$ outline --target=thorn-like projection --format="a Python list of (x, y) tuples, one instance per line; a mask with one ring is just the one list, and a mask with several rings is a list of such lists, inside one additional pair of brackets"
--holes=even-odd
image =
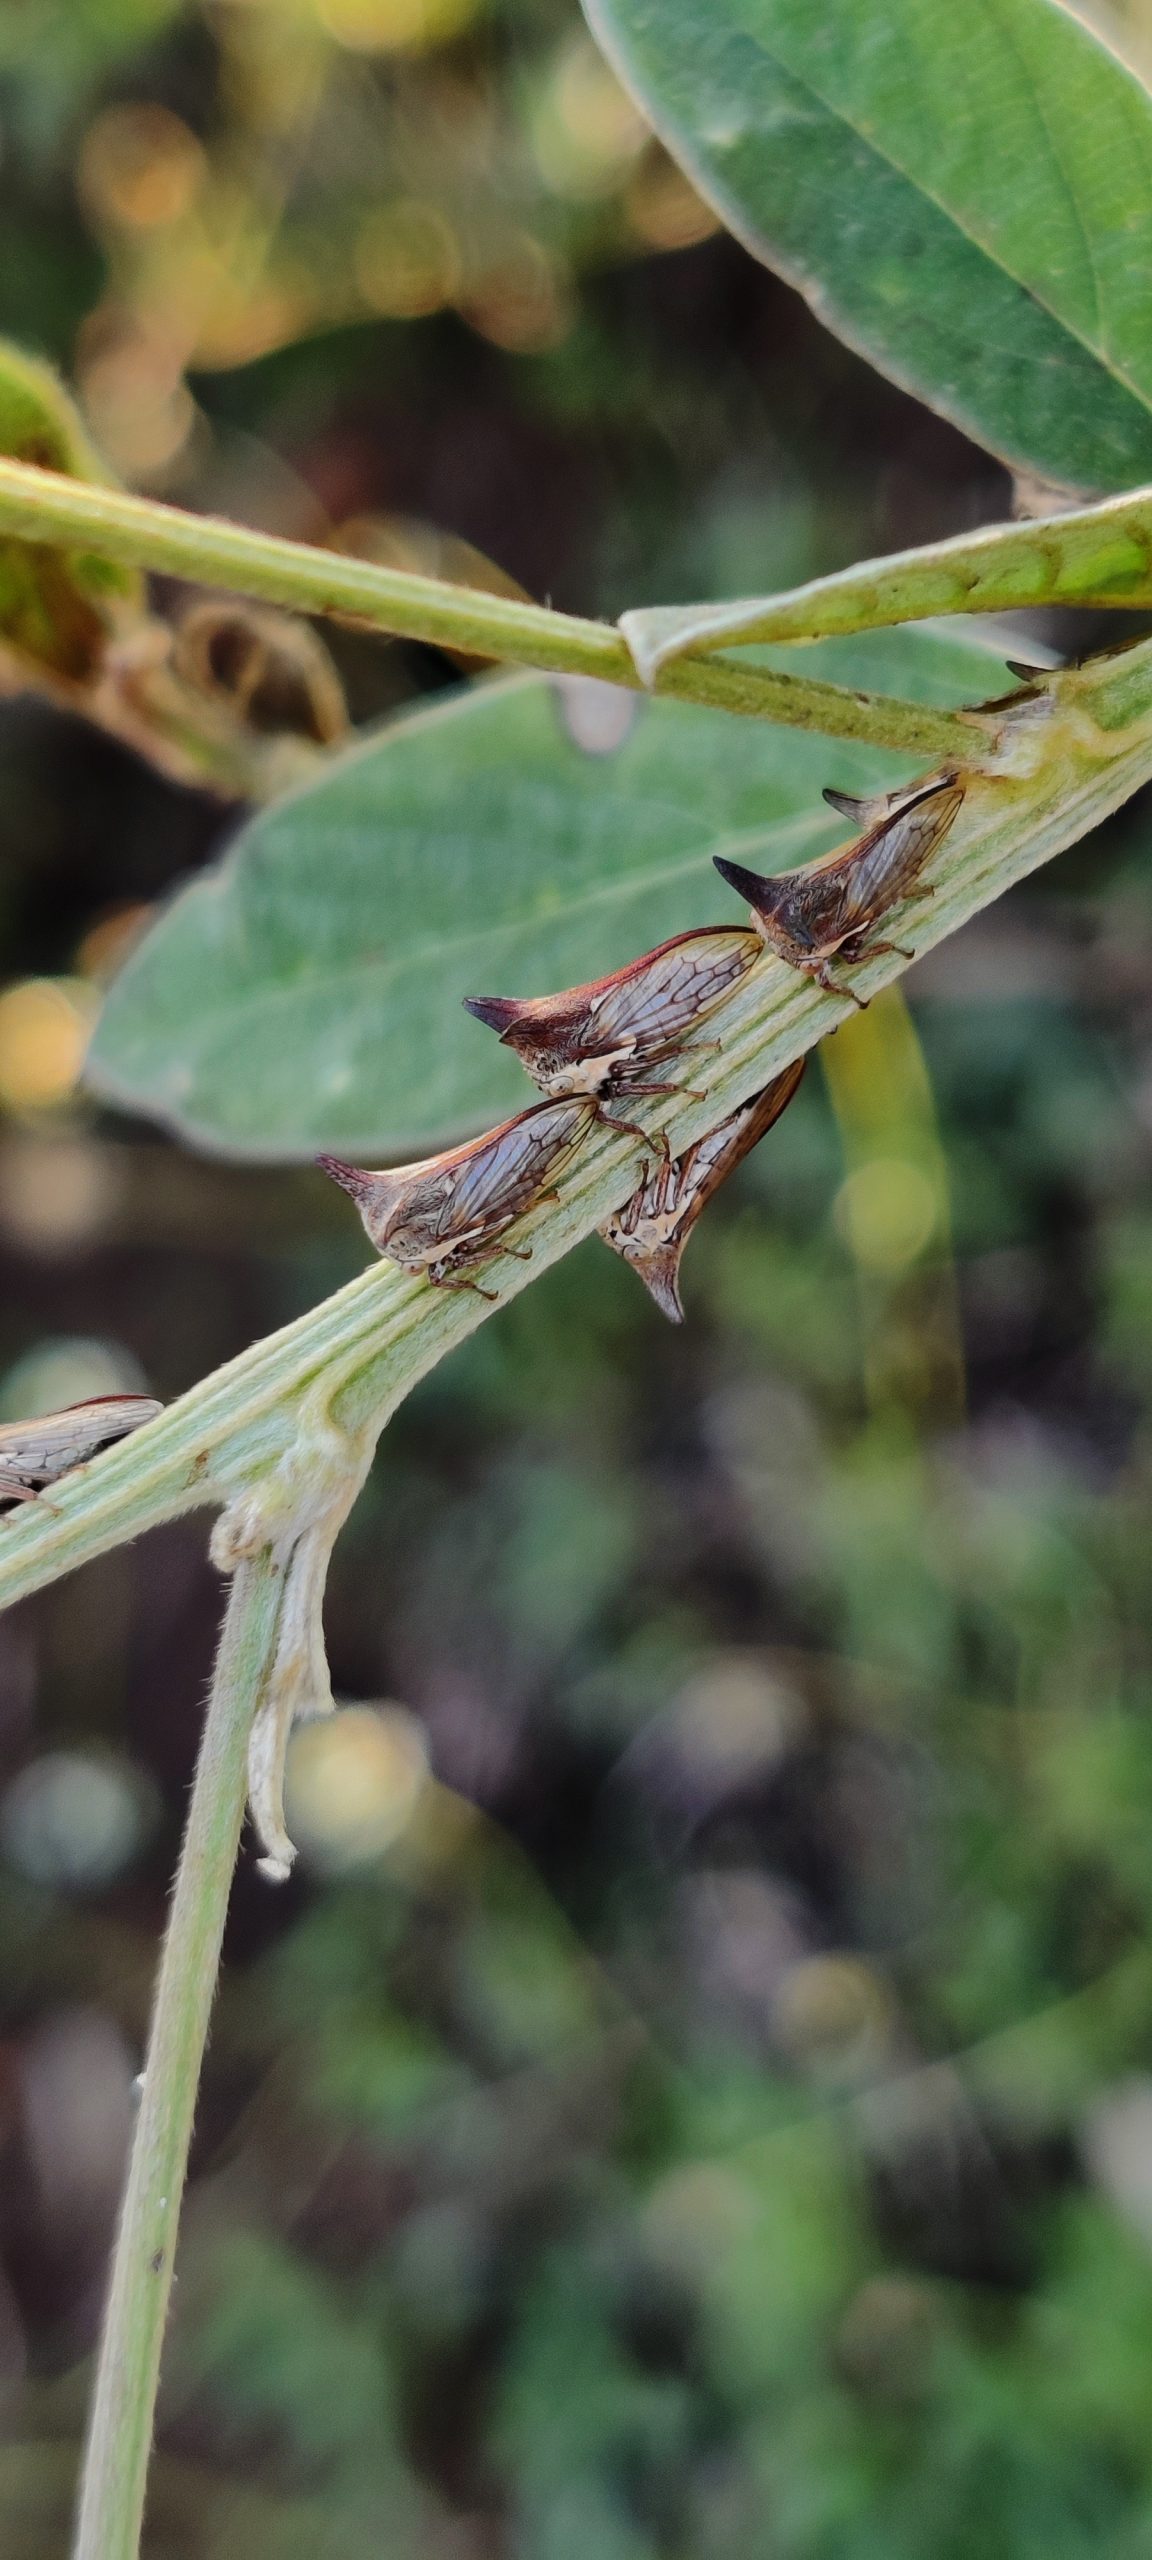
[(672, 1162), (658, 1165), (598, 1231), (605, 1242), (634, 1268), (663, 1314), (675, 1324), (684, 1320), (678, 1277), (685, 1249), (701, 1213), (728, 1176), (775, 1123), (797, 1090), (807, 1061), (793, 1061), (757, 1095), (742, 1105)]

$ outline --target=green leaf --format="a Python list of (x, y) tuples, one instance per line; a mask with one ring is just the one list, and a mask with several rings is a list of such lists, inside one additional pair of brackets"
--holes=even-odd
[[(460, 1004), (466, 993), (539, 993), (603, 974), (675, 932), (739, 913), (708, 858), (722, 848), (770, 869), (808, 858), (844, 832), (819, 802), (822, 784), (860, 792), (887, 787), (910, 770), (907, 760), (674, 702), (634, 700), (583, 682), (520, 677), (461, 690), (444, 705), (406, 717), (330, 763), (310, 786), (254, 817), (221, 864), (185, 890), (136, 951), (112, 988), (88, 1067), (96, 1090), (220, 1150), (268, 1160), (329, 1150), (380, 1159), (428, 1149), (517, 1109), (532, 1093), (516, 1063)], [(1003, 662), (985, 639), (917, 629), (815, 650), (822, 671), (849, 684), (892, 682), (925, 702), (975, 701), (1003, 689)]]
[(675, 156), (745, 244), (800, 288), (829, 326), (882, 370), (1011, 462), (1092, 492), (1119, 489), (1152, 477), (1152, 347), (1146, 284), (1152, 265), (1152, 101), (1138, 79), (1056, 0), (811, 0), (584, 0), (594, 32)]
[(1038, 522), (998, 526), (862, 564), (765, 599), (646, 608), (621, 615), (620, 624), (645, 683), (653, 686), (662, 668), (677, 659), (737, 645), (796, 642), (872, 629), (935, 615), (1002, 612), (1043, 606), (1140, 607), (1152, 603), (1152, 493), (1145, 492)]
[[(109, 633), (117, 617), (142, 602), (142, 583), (137, 572), (94, 556), (20, 540), (0, 541), (0, 644), (55, 675), (80, 684), (98, 675)], [(14, 460), (101, 485), (110, 485), (110, 476), (91, 443), (67, 391), (50, 368), (0, 340), (0, 453)]]

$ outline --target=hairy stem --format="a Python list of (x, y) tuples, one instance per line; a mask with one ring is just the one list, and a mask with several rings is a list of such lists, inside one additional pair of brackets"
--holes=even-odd
[[(556, 612), (529, 602), (392, 569), (0, 458), (0, 531), (39, 544), (49, 538), (142, 568), (216, 585), (300, 611), (356, 617), (384, 632), (545, 671), (587, 676), (643, 691), (643, 680), (623, 635), (609, 625)], [(978, 727), (965, 714), (940, 711), (713, 657), (670, 667), (657, 689), (682, 698), (827, 734), (865, 740), (903, 752), (941, 758), (970, 750)]]
[(143, 2082), (108, 2290), (82, 2474), (73, 2560), (137, 2560), (162, 2348), (196, 2096), (245, 1801), (247, 1738), (274, 1651), (283, 1576), (266, 1553), (240, 1565), (231, 1584), (156, 1991)]

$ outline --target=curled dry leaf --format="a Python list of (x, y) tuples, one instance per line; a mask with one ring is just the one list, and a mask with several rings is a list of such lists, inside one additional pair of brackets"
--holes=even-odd
[(209, 599), (194, 606), (176, 627), (171, 662), (175, 674), (227, 710), (256, 736), (291, 735), (325, 746), (348, 736), (349, 721), (343, 688), (329, 652), (309, 624), (287, 614), (236, 599)]

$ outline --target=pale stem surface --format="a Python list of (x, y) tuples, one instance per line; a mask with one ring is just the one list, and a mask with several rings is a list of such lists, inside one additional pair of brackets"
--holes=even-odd
[(128, 2175), (115, 2246), (89, 2421), (73, 2560), (136, 2560), (142, 2523), (155, 2402), (195, 2104), (245, 1803), (247, 1738), (275, 1641), (283, 1577), (266, 1554), (239, 1566), (229, 1593), (159, 1976)]

